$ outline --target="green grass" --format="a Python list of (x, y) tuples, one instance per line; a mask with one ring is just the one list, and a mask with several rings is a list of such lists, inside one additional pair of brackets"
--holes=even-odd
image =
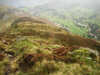
[[(67, 19), (63, 19), (59, 17), (53, 16), (46, 16), (46, 13), (45, 16), (42, 17), (46, 17), (46, 18), (51, 20), (52, 21), (61, 25), (63, 25), (68, 28), (69, 28), (70, 32), (74, 33), (72, 34), (77, 34), (83, 36), (87, 36), (88, 35), (87, 32), (88, 30), (85, 28), (81, 28), (75, 25), (76, 24), (72, 21), (74, 20)], [(48, 14), (47, 13), (47, 15), (48, 15)]]

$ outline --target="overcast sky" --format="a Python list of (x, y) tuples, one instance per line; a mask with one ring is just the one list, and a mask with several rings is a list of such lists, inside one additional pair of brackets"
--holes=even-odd
[(52, 2), (56, 3), (61, 2), (63, 4), (64, 3), (65, 4), (66, 3), (70, 5), (74, 4), (77, 3), (75, 4), (86, 5), (91, 6), (97, 8), (95, 7), (99, 8), (100, 6), (100, 0), (0, 0), (0, 4), (4, 4), (16, 6), (33, 6), (41, 4), (46, 4), (44, 3)]

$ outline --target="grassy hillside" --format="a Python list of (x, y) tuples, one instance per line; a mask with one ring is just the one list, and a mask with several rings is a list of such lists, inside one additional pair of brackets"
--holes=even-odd
[[(78, 6), (67, 8), (60, 8), (62, 9), (58, 8), (54, 8), (54, 9), (48, 5), (48, 7), (45, 7), (45, 4), (44, 6), (40, 6), (39, 8), (39, 6), (35, 8), (34, 7), (35, 13), (34, 12), (32, 13), (38, 16), (42, 16), (40, 17), (46, 18), (54, 22), (59, 25), (59, 24), (66, 29), (67, 29), (74, 34), (78, 34), (79, 35), (87, 38), (91, 38), (99, 40), (99, 36), (100, 36), (98, 31), (100, 31), (100, 25), (99, 20), (100, 16), (99, 11), (95, 11), (95, 10), (90, 8), (86, 8)], [(94, 29), (93, 27), (94, 25)]]
[(20, 17), (22, 18), (17, 18), (12, 24), (11, 22), (11, 27), (5, 32), (0, 34), (0, 75), (67, 75), (65, 74), (74, 75), (100, 75), (100, 70), (99, 72), (100, 66), (100, 61), (99, 57), (100, 43), (94, 40), (83, 38), (79, 36), (73, 35), (65, 30), (63, 30), (63, 29), (48, 23), (49, 22), (45, 22), (38, 19), (27, 17)]
[(36, 16), (41, 17), (46, 19), (50, 19), (49, 20), (57, 25), (60, 25), (61, 27), (74, 34), (76, 34), (83, 37), (88, 38), (97, 39), (95, 40), (100, 40), (100, 24), (99, 20), (100, 16), (99, 11), (96, 11), (90, 8), (86, 8), (78, 6), (66, 8), (57, 8), (59, 7), (52, 8), (49, 4), (48, 6), (44, 5), (39, 5), (35, 7), (28, 7), (14, 8), (13, 6), (13, 8), (9, 6), (1, 6), (0, 9), (1, 10), (0, 15), (0, 32), (4, 32), (6, 29), (7, 28), (10, 26), (13, 21), (19, 17), (29, 16), (33, 17), (31, 16)]

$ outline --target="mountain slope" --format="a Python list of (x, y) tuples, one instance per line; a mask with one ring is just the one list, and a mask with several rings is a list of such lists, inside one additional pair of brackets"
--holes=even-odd
[[(50, 25), (48, 24), (49, 22), (50, 21), (46, 22), (44, 22), (40, 20), (35, 19), (28, 17), (21, 17), (23, 18), (19, 18), (12, 23), (11, 26), (11, 27), (15, 27), (16, 28), (12, 30), (11, 28), (8, 33), (11, 33), (15, 35), (24, 35), (22, 34), (33, 35), (31, 34), (45, 38), (45, 36), (48, 38), (52, 38), (60, 40), (64, 40), (61, 42), (66, 44), (67, 43), (70, 45), (75, 45), (88, 47), (92, 48), (92, 47), (96, 49), (97, 46), (99, 48), (100, 47), (98, 42), (95, 41), (90, 39), (86, 39), (76, 35), (73, 35), (68, 32), (65, 31), (67, 30), (64, 30), (61, 28), (54, 25)], [(18, 25), (18, 29), (17, 27)], [(40, 35), (37, 35), (38, 34)]]
[(53, 5), (52, 4), (48, 4), (46, 5), (42, 5), (38, 6), (32, 10), (36, 10), (33, 12), (33, 15), (35, 15), (43, 17), (48, 19), (56, 23), (56, 24), (61, 26), (74, 34), (77, 34), (84, 37), (88, 38), (92, 38), (98, 40), (99, 40), (99, 36), (100, 36), (98, 31), (100, 30), (100, 26), (99, 19), (100, 16), (99, 11), (95, 10), (96, 9), (90, 8), (82, 7), (78, 5), (74, 6), (71, 6), (67, 8), (68, 7), (62, 7), (62, 8), (54, 6), (56, 8), (52, 8)]
[[(10, 26), (11, 22), (12, 22), (19, 17), (25, 17), (23, 16), (29, 17), (36, 16), (41, 17), (47, 19), (51, 20), (50, 21), (72, 33), (86, 38), (90, 38), (98, 40), (100, 39), (100, 24), (99, 19), (100, 17), (99, 10), (94, 10), (96, 9), (90, 8), (82, 7), (78, 5), (72, 6), (65, 6), (67, 7), (62, 6), (62, 2), (60, 7), (58, 7), (60, 3), (60, 2), (57, 4), (56, 5), (55, 4), (57, 2), (51, 1), (48, 3), (46, 3), (42, 5), (38, 5), (34, 7), (19, 7), (21, 8), (17, 7), (18, 8), (14, 7), (13, 8), (10, 6), (5, 6), (1, 5), (0, 10), (1, 8), (0, 16), (1, 14), (0, 28), (0, 32), (4, 31)], [(55, 7), (54, 9), (54, 5), (56, 6)], [(53, 2), (53, 6), (52, 4)]]
[[(10, 28), (5, 32), (0, 34), (0, 74), (3, 75), (41, 75), (62, 75), (71, 74), (73, 75), (78, 74), (82, 75), (87, 74), (91, 75), (91, 73), (96, 74), (94, 75), (100, 74), (98, 70), (99, 70), (100, 66), (99, 61), (99, 57), (100, 43), (90, 39), (83, 38), (79, 36), (73, 35), (68, 32), (65, 30), (54, 25), (52, 25), (48, 22), (43, 21), (38, 19), (39, 18), (21, 17), (20, 17), (13, 21)], [(89, 69), (89, 74), (87, 70), (83, 70), (85, 69)], [(97, 69), (94, 68), (95, 65), (97, 68)], [(90, 67), (90, 68), (87, 67), (91, 66)], [(77, 67), (77, 72), (76, 70)], [(77, 57), (78, 56), (80, 57)], [(69, 71), (71, 72), (68, 72)]]

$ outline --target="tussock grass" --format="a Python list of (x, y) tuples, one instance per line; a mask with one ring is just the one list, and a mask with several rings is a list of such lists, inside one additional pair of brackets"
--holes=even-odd
[[(6, 57), (1, 61), (0, 62), (0, 74), (2, 75), (6, 73), (11, 75), (99, 75), (100, 73), (99, 68), (100, 70), (100, 62), (99, 55), (98, 54), (98, 58), (98, 60), (96, 60), (97, 57), (91, 57), (91, 53), (86, 53), (89, 52), (90, 48), (92, 50), (98, 50), (97, 53), (99, 54), (100, 44), (100, 43), (94, 40), (83, 38), (79, 36), (73, 35), (58, 27), (44, 23), (42, 23), (39, 21), (33, 21), (33, 19), (25, 18), (24, 16), (24, 21), (19, 19), (17, 22), (11, 23), (16, 26), (14, 27), (12, 26), (9, 31), (5, 33), (0, 35), (0, 51), (3, 47), (4, 51), (1, 53), (4, 54)], [(4, 70), (5, 68), (9, 69), (9, 70)], [(6, 63), (9, 66), (5, 66)], [(10, 70), (9, 74), (8, 72)], [(16, 27), (17, 24), (17, 29)]]

